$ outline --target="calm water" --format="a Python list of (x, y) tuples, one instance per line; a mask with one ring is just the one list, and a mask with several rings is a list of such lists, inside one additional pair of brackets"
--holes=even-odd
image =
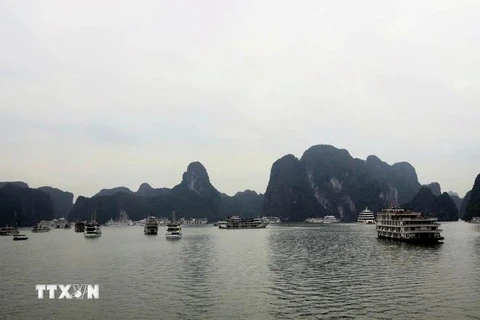
[[(0, 316), (9, 319), (141, 319), (146, 318), (169, 319), (296, 319), (300, 318), (431, 319), (480, 319), (480, 225), (455, 222), (442, 224), (446, 240), (443, 245), (432, 247), (416, 246), (377, 239), (374, 226), (350, 224), (312, 225), (271, 225), (263, 230), (220, 230), (210, 225), (203, 227), (185, 227), (183, 240), (165, 240), (163, 229), (158, 236), (145, 236), (141, 227), (110, 228), (104, 226), (102, 238), (87, 239), (71, 230), (53, 230), (49, 233), (35, 234), (25, 230), (30, 239), (26, 241), (14, 241), (9, 237), (0, 237)], [(68, 284), (83, 283), (100, 285), (100, 300), (38, 300), (35, 285), (40, 283), (51, 284)]]

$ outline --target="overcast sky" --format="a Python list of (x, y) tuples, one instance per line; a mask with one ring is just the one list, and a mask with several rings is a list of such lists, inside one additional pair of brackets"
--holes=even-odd
[(408, 161), (415, 167), (421, 183), (438, 181), (444, 191), (453, 190), (463, 196), (472, 186), (480, 167), (480, 6), (479, 0), (366, 1), (231, 1), (159, 1), (47, 1), (0, 0), (0, 115), (1, 141), (0, 181), (22, 180), (34, 187), (49, 185), (90, 197), (100, 189), (124, 185), (135, 191), (143, 181), (155, 187), (172, 187), (178, 183), (189, 162), (199, 161), (204, 164), (215, 188), (230, 195), (240, 190), (252, 189), (263, 193), (267, 186), (272, 162), (290, 152), (299, 158), (308, 147), (317, 144), (329, 144), (348, 150), (352, 156), (363, 159), (372, 153), (389, 163)]

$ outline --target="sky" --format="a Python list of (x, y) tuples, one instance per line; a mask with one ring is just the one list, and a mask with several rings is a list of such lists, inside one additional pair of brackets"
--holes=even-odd
[(364, 159), (373, 153), (389, 164), (406, 160), (415, 167), (421, 183), (440, 182), (443, 191), (453, 190), (463, 196), (472, 186), (480, 166), (480, 2), (476, 0), (372, 1), (280, 1), (276, 0), (234, 1), (160, 1), (89, 1), (36, 1), (0, 0), (0, 151), (0, 181), (21, 180), (33, 187), (49, 185), (81, 195), (92, 196), (103, 188), (125, 186), (135, 191), (143, 181), (155, 187), (174, 187), (191, 161), (200, 161), (206, 167), (213, 185), (220, 191), (232, 195), (241, 190), (250, 189), (265, 193), (272, 163), (288, 153), (299, 157), (312, 145), (329, 144), (349, 151), (353, 157)]

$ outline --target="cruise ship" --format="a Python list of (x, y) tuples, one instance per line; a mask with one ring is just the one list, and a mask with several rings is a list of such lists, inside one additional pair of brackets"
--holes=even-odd
[(144, 234), (149, 235), (157, 235), (158, 233), (158, 222), (156, 218), (152, 216), (149, 216), (146, 221), (144, 227)]
[(311, 223), (318, 224), (323, 223), (323, 218), (308, 218), (303, 222), (307, 223)]
[(166, 238), (169, 239), (180, 239), (182, 236), (181, 224), (180, 222), (175, 220), (175, 210), (172, 214), (172, 221), (168, 223), (167, 224)]
[(371, 224), (375, 224), (375, 219), (374, 215), (372, 211), (368, 210), (368, 207), (366, 207), (366, 209), (359, 213), (357, 220), (358, 223)]
[(376, 228), (378, 237), (383, 238), (392, 239), (410, 242), (427, 243), (436, 243), (445, 239), (439, 233), (443, 230), (439, 229), (440, 225), (435, 218), (426, 217), (419, 212), (406, 211), (405, 209), (397, 208), (391, 208), (389, 209), (382, 209), (380, 213), (377, 214), (377, 223)]
[(40, 223), (36, 225), (32, 228), (32, 232), (35, 233), (40, 233), (49, 232), (50, 230), (51, 229), (46, 226), (40, 224)]
[(237, 216), (233, 216), (228, 218), (227, 218), (224, 223), (219, 223), (219, 229), (255, 229), (266, 228), (270, 221), (259, 218), (241, 218)]
[(330, 215), (329, 215), (330, 216), (325, 216), (323, 219), (323, 223), (336, 223), (341, 221), (339, 220), (334, 216)]
[(2, 227), (0, 230), (0, 235), (3, 236), (10, 236), (15, 235), (20, 233), (16, 227), (12, 227), (6, 226), (7, 227)]
[(136, 224), (130, 219), (129, 218), (127, 212), (122, 210), (119, 215), (119, 218), (116, 220), (111, 219), (106, 222), (105, 225), (106, 226), (120, 227), (129, 226), (133, 226)]

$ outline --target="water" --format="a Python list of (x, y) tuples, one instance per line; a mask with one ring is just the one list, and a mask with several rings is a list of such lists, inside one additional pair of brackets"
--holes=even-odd
[[(446, 239), (444, 245), (425, 247), (377, 239), (374, 226), (352, 224), (306, 225), (285, 224), (271, 225), (262, 230), (220, 230), (210, 225), (202, 227), (183, 227), (184, 237), (179, 240), (166, 240), (161, 229), (158, 236), (145, 236), (141, 227), (104, 227), (102, 238), (87, 239), (72, 230), (53, 230), (48, 233), (34, 234), (25, 229), (29, 241), (12, 241), (11, 237), (0, 237), (0, 318), (11, 319), (150, 319), (327, 319), (344, 318), (385, 319), (480, 319), (480, 226), (462, 222), (442, 223), (443, 234)], [(34, 284), (77, 284), (100, 284), (100, 296), (99, 300), (38, 300)]]

